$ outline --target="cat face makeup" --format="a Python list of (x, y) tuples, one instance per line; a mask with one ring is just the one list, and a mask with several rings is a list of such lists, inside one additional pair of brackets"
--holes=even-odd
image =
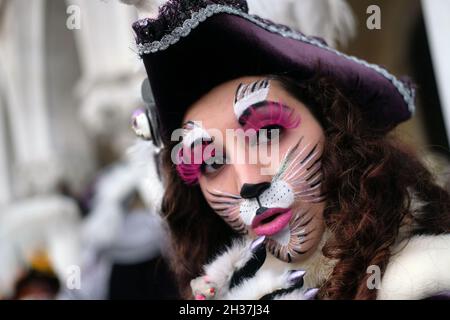
[(244, 234), (250, 231), (259, 236), (268, 236), (268, 248), (274, 256), (284, 261), (291, 262), (306, 254), (320, 238), (324, 227), (320, 224), (323, 208), (321, 204), (325, 199), (321, 192), (322, 173), (321, 168), (321, 151), (318, 144), (312, 145), (304, 142), (304, 137), (301, 137), (297, 143), (287, 153), (280, 166), (279, 170), (273, 177), (265, 190), (251, 197), (246, 197), (241, 191), (241, 195), (226, 193), (216, 189), (207, 191), (205, 196), (213, 209), (228, 223), (236, 230)]
[[(202, 121), (204, 128), (214, 128), (220, 131), (228, 129), (254, 130), (257, 134), (264, 129), (276, 129), (277, 142), (268, 135), (265, 141), (272, 149), (279, 153), (276, 162), (269, 164), (271, 175), (261, 175), (261, 169), (268, 166), (260, 163), (252, 164), (238, 164), (233, 161), (236, 152), (230, 147), (228, 140), (216, 148), (222, 149), (230, 163), (222, 164), (210, 173), (200, 169), (196, 177), (202, 191), (211, 208), (239, 233), (267, 237), (267, 248), (276, 257), (286, 262), (297, 261), (309, 254), (319, 243), (324, 230), (322, 215), (324, 207), (324, 199), (321, 186), (322, 177), (321, 162), (324, 137), (323, 130), (307, 108), (300, 102), (291, 96), (276, 82), (268, 79), (246, 78), (224, 84), (210, 92), (188, 110), (185, 119), (194, 119)], [(254, 147), (242, 146), (247, 152)]]

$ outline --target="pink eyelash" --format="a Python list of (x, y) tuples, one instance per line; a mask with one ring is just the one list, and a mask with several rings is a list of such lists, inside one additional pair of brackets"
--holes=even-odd
[(195, 164), (190, 164), (188, 165), (184, 164), (180, 164), (176, 166), (176, 169), (181, 179), (188, 185), (195, 185), (198, 181), (198, 177), (200, 173), (200, 169), (201, 165)]
[(285, 106), (280, 102), (268, 102), (265, 107), (260, 108), (250, 107), (247, 114), (241, 117), (240, 122), (244, 123), (244, 130), (253, 129), (257, 131), (262, 128), (269, 126), (277, 125), (283, 128), (290, 129), (298, 127), (301, 121), (300, 116), (295, 114), (294, 110)]
[[(183, 160), (184, 159), (183, 154), (183, 148), (179, 149), (178, 156), (179, 163), (176, 167), (178, 174), (183, 181), (188, 185), (194, 185), (198, 182), (198, 178), (201, 172), (202, 163), (207, 159), (203, 159), (203, 152), (208, 143), (203, 143), (201, 150), (202, 152), (202, 160), (200, 164), (194, 163), (184, 163)], [(194, 157), (194, 150), (192, 150), (191, 159), (195, 158)], [(214, 149), (211, 154), (213, 157), (215, 154)]]

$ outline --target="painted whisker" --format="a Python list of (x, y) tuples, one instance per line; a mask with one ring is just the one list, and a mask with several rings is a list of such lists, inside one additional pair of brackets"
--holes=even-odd
[[(298, 162), (300, 165), (301, 163), (300, 159), (303, 154), (310, 144), (308, 144), (304, 146), (303, 149), (298, 152), (299, 153), (295, 155), (294, 158), (290, 159), (289, 160), (288, 164), (294, 164), (286, 169), (284, 172), (284, 173), (281, 178), (286, 180), (289, 175), (290, 177), (293, 170), (297, 170), (297, 166)], [(294, 151), (298, 148), (296, 147), (293, 151)]]
[(315, 228), (313, 229), (308, 232), (305, 232), (307, 231), (303, 229), (302, 232), (293, 233), (294, 236), (302, 237), (306, 237), (308, 236), (316, 230)]
[(318, 145), (316, 144), (313, 148), (308, 154), (301, 162), (301, 164), (303, 164), (311, 158), (312, 154), (314, 154), (314, 152), (316, 149)]
[[(306, 173), (309, 172), (306, 168), (310, 163), (311, 162), (302, 163), (302, 164), (296, 168), (292, 169), (292, 171), (287, 174), (286, 173), (285, 180), (287, 180), (288, 181), (292, 179), (295, 179), (302, 176)], [(314, 157), (310, 159), (314, 159), (319, 153), (319, 151), (318, 151), (312, 156)], [(305, 169), (304, 170), (304, 171), (301, 170)]]
[(309, 181), (303, 180), (295, 181), (290, 184), (293, 188), (294, 190), (294, 192), (301, 192), (311, 190), (313, 190), (317, 183), (315, 182), (319, 181), (320, 182), (322, 177), (322, 173), (318, 173), (320, 174), (318, 175)]
[(209, 204), (214, 211), (227, 223), (235, 230), (239, 233), (243, 234), (247, 234), (248, 232), (245, 225), (240, 217), (240, 205), (242, 201), (241, 197), (237, 195), (217, 190), (212, 190), (214, 191), (207, 190), (207, 195), (208, 193), (210, 199), (207, 199)]
[(292, 161), (291, 162), (291, 158), (298, 147), (301, 143), (303, 141), (304, 137), (302, 136), (299, 140), (296, 145), (289, 149), (285, 157), (281, 163), (278, 171), (274, 176), (272, 179), (273, 182), (280, 180), (282, 180), (282, 175), (283, 177), (287, 170), (289, 170), (289, 165)]
[(208, 191), (210, 190), (206, 191), (213, 196), (218, 197), (226, 198), (237, 199), (242, 199), (239, 195), (231, 194), (232, 193), (223, 192), (218, 190)]
[(227, 206), (236, 205), (234, 204), (239, 203), (239, 201), (212, 201), (209, 203), (216, 205), (229, 205)]

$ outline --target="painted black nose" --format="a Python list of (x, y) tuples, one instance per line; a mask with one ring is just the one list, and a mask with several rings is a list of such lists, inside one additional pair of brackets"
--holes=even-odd
[(263, 183), (253, 184), (244, 184), (241, 189), (240, 193), (240, 197), (249, 199), (250, 198), (255, 198), (262, 194), (265, 190), (269, 188), (271, 184), (270, 182), (261, 182)]

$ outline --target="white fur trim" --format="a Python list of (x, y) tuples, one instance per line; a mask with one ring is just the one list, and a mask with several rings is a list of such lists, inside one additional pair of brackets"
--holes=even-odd
[(450, 234), (436, 236), (417, 236), (403, 242), (397, 246), (397, 253), (392, 256), (386, 270), (381, 283), (381, 287), (378, 293), (378, 299), (385, 300), (410, 299), (408, 300), (422, 299), (450, 289)]
[(235, 240), (227, 250), (211, 263), (204, 267), (205, 274), (209, 277), (209, 279), (217, 285), (217, 289), (218, 291), (216, 297), (220, 299), (226, 295), (226, 289), (228, 288), (230, 280), (234, 271), (245, 265), (245, 264), (251, 257), (250, 245), (251, 245), (252, 240), (248, 238), (243, 240)]
[(255, 275), (254, 277), (244, 281), (239, 285), (235, 287), (226, 295), (225, 299), (238, 300), (244, 300), (248, 299), (255, 300), (259, 299), (263, 296), (276, 290), (283, 288), (287, 288), (288, 284), (288, 268), (284, 268), (284, 271), (280, 272), (270, 268), (264, 268), (262, 267)]
[[(260, 299), (263, 296), (281, 288), (287, 288), (289, 285), (288, 275), (290, 270), (306, 270), (307, 272), (304, 278), (304, 285), (301, 289), (278, 298), (283, 299), (304, 299), (303, 293), (306, 289), (313, 288), (320, 286), (330, 274), (333, 268), (335, 263), (322, 255), (321, 249), (328, 238), (328, 231), (324, 236), (316, 251), (302, 262), (294, 263), (287, 263), (277, 259), (269, 253), (263, 265), (252, 278), (245, 280), (228, 292), (229, 283), (234, 271), (245, 265), (251, 256), (250, 247), (252, 240), (248, 238), (241, 240), (237, 240), (222, 254), (211, 263), (204, 268), (205, 274), (211, 282), (210, 286), (216, 289), (215, 299), (252, 300)], [(191, 283), (194, 292), (207, 289), (200, 278), (196, 278)]]
[[(269, 293), (280, 288), (285, 287), (286, 275), (289, 270), (306, 270), (306, 273), (304, 277), (304, 289), (319, 287), (330, 275), (334, 267), (335, 262), (323, 256), (322, 252), (322, 248), (329, 236), (328, 230), (323, 236), (321, 241), (314, 253), (302, 261), (294, 263), (288, 263), (280, 260), (268, 253), (265, 263), (256, 274), (255, 277), (240, 286), (250, 285), (254, 288), (246, 290), (242, 289), (242, 293), (237, 296), (236, 291), (235, 293), (236, 297), (231, 297), (234, 299), (240, 299), (245, 296), (245, 290), (249, 294), (253, 292), (254, 299), (258, 299), (265, 294)], [(250, 281), (254, 284), (249, 283)]]

